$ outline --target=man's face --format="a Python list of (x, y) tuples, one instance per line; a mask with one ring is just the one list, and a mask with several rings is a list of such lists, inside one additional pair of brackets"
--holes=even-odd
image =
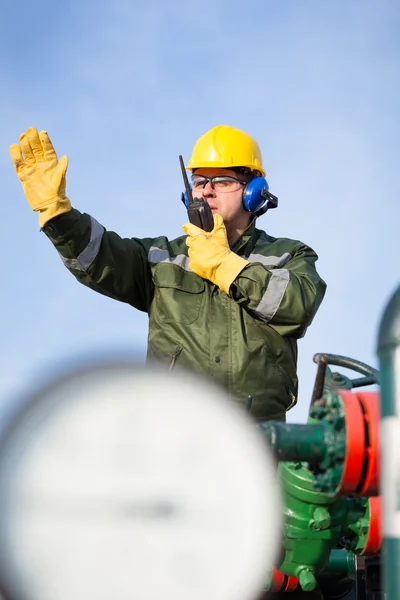
[[(218, 184), (214, 190), (210, 182), (207, 182), (204, 188), (201, 187), (197, 188), (194, 186), (192, 191), (193, 197), (202, 198), (208, 202), (213, 214), (217, 213), (221, 215), (227, 228), (232, 227), (245, 230), (251, 218), (251, 214), (243, 208), (242, 200), (244, 185), (237, 184), (233, 184), (234, 191), (220, 190)], [(231, 177), (237, 180), (242, 180), (241, 175), (232, 170), (221, 168), (198, 168), (195, 172), (195, 177), (214, 177), (218, 176), (227, 177)]]

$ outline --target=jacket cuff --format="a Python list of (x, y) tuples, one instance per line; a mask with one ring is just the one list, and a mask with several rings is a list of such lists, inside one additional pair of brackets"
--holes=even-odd
[(58, 198), (55, 202), (41, 209), (39, 213), (39, 221), (40, 229), (44, 227), (48, 221), (59, 215), (70, 211), (72, 208), (70, 201), (67, 197)]
[(230, 251), (223, 260), (216, 273), (217, 284), (219, 288), (227, 294), (229, 294), (229, 288), (241, 271), (250, 263), (245, 259)]

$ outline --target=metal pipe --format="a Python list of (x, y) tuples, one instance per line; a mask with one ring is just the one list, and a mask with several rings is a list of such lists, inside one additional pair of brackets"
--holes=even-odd
[(322, 461), (325, 457), (327, 453), (326, 440), (327, 426), (319, 423), (313, 424), (288, 424), (273, 421), (259, 423), (259, 426), (274, 455), (279, 461), (308, 462), (315, 462)]
[(377, 351), (380, 364), (381, 405), (381, 491), (383, 499), (383, 553), (385, 557), (383, 568), (384, 586), (387, 595), (385, 600), (398, 600), (400, 596), (400, 577), (398, 567), (400, 563), (400, 286), (390, 299), (382, 317), (379, 330)]

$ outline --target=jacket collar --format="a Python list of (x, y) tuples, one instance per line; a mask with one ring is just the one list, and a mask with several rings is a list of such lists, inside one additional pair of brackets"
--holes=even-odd
[(259, 232), (255, 226), (257, 216), (254, 216), (251, 220), (248, 226), (240, 237), (235, 242), (231, 247), (232, 251), (241, 256), (249, 254), (254, 247), (258, 237)]

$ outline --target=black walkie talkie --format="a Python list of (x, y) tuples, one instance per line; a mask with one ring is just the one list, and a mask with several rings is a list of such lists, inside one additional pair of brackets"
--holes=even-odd
[(188, 204), (187, 209), (189, 221), (198, 227), (208, 232), (212, 231), (214, 227), (213, 215), (208, 202), (203, 199), (197, 198), (193, 198), (182, 156), (180, 154), (179, 158), (187, 196), (188, 200)]

